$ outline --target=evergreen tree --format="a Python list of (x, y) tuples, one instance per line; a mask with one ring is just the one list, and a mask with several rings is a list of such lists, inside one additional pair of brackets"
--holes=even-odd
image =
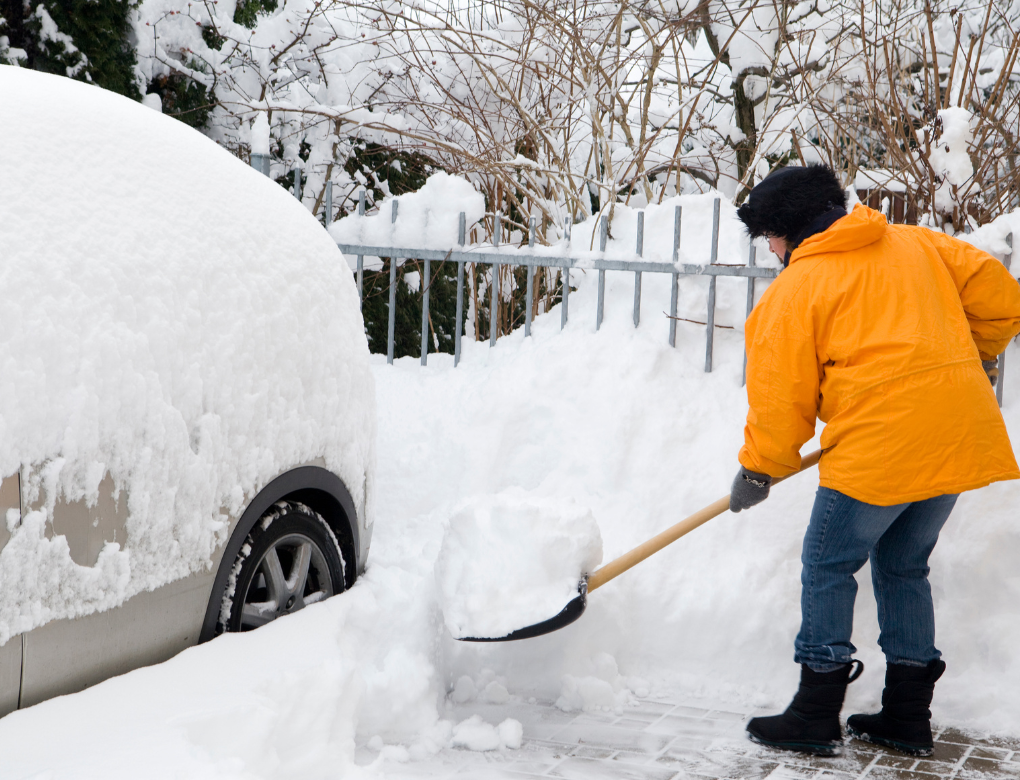
[(2, 35), (8, 37), (8, 47), (24, 50), (26, 57), (20, 64), (37, 70), (62, 75), (92, 83), (137, 100), (141, 97), (135, 73), (136, 55), (131, 40), (130, 15), (136, 4), (130, 0), (42, 0), (26, 4), (19, 0), (0, 0), (0, 14), (5, 20)]

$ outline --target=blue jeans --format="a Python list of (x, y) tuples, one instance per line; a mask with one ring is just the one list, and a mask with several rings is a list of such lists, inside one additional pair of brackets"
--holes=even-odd
[(880, 630), (879, 643), (889, 663), (922, 666), (942, 656), (934, 645), (934, 612), (928, 576), (928, 559), (957, 500), (957, 495), (944, 495), (921, 501), (884, 507), (861, 502), (832, 489), (819, 487), (802, 550), (802, 625), (795, 643), (795, 661), (823, 673), (850, 662), (856, 649), (851, 642), (853, 608), (858, 586), (853, 576), (870, 557)]

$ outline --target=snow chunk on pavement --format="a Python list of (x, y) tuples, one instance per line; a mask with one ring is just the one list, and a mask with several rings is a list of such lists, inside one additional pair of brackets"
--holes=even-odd
[(498, 494), (468, 499), (457, 507), (450, 518), (436, 565), (436, 577), (445, 624), (454, 637), (502, 637), (511, 631), (554, 617), (577, 595), (578, 581), (602, 561), (602, 539), (591, 510), (572, 501), (534, 496), (516, 487)]
[(453, 747), (463, 747), (473, 751), (489, 751), (501, 748), (517, 749), (521, 747), (523, 736), (523, 727), (518, 721), (508, 718), (495, 727), (487, 723), (477, 714), (458, 724), (454, 727), (451, 743)]

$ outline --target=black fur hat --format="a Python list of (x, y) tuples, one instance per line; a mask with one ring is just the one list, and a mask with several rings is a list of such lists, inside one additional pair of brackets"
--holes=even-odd
[(797, 236), (816, 218), (838, 207), (845, 208), (846, 194), (834, 172), (825, 165), (812, 165), (807, 167), (791, 166), (778, 169), (770, 174), (750, 191), (747, 201), (738, 209), (738, 215), (752, 238), (774, 236), (791, 239)]

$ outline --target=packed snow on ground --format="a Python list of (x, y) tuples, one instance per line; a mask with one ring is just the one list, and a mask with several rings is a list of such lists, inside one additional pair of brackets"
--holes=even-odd
[[(321, 457), (345, 482), (360, 506), (373, 453), (374, 393), (356, 291), (341, 255), (310, 214), (288, 194), (199, 133), (134, 101), (83, 83), (8, 66), (0, 66), (0, 292), (0, 478), (21, 472), (25, 504), (42, 508), (7, 520), (13, 535), (0, 556), (0, 641), (51, 620), (114, 607), (132, 595), (208, 567), (227, 530), (225, 509), (237, 514), (247, 497), (285, 469)], [(72, 561), (65, 539), (49, 527), (56, 500), (95, 502), (106, 473), (128, 497), (128, 538), (107, 544), (92, 568)]]
[[(559, 308), (536, 319), (531, 339), (517, 331), (495, 345), (466, 341), (458, 369), (447, 355), (431, 355), (425, 369), (412, 357), (389, 366), (374, 356), (379, 425), (376, 528), (368, 570), (351, 591), (251, 633), (220, 638), (164, 663), (10, 715), (0, 722), (0, 752), (8, 776), (241, 778), (350, 777), (424, 772), (437, 750), (514, 750), (517, 728), (504, 717), (457, 717), (470, 704), (524, 706), (532, 698), (570, 711), (623, 712), (638, 699), (682, 693), (683, 699), (731, 703), (734, 709), (784, 709), (797, 685), (792, 643), (799, 624), (799, 549), (817, 485), (817, 471), (797, 475), (775, 488), (767, 502), (745, 513), (722, 515), (591, 594), (587, 611), (575, 624), (547, 636), (506, 644), (459, 643), (444, 624), (436, 570), (445, 531), (464, 506), (484, 506), (509, 492), (533, 502), (571, 502), (597, 518), (608, 561), (729, 492), (746, 412), (740, 331), (717, 329), (713, 373), (704, 373), (705, 328), (679, 322), (676, 349), (668, 347), (669, 278), (645, 274), (641, 326), (632, 326), (633, 275), (607, 273), (605, 320), (596, 334), (597, 273), (577, 271), (567, 327), (561, 333)], [(1020, 657), (1020, 582), (1015, 575), (1020, 546), (1014, 508), (1020, 504), (1020, 483), (1010, 481), (963, 495), (931, 560), (939, 645), (949, 666), (932, 705), (937, 723), (982, 731), (1020, 734)], [(861, 571), (854, 639), (868, 670), (848, 691), (845, 712), (878, 710), (884, 674), (868, 567)], [(1020, 436), (1020, 369), (1020, 353), (1010, 346), (1005, 373), (1004, 417), (1014, 437)], [(719, 279), (720, 297), (745, 295), (746, 280)], [(682, 279), (691, 301), (702, 280)], [(747, 246), (721, 260), (741, 263)]]
[(436, 564), (436, 577), (445, 624), (453, 637), (499, 637), (555, 616), (577, 595), (581, 577), (594, 571), (602, 557), (602, 544), (598, 526), (589, 508), (575, 503), (535, 497), (518, 488), (511, 488), (495, 495), (470, 498), (455, 509), (447, 525)]

